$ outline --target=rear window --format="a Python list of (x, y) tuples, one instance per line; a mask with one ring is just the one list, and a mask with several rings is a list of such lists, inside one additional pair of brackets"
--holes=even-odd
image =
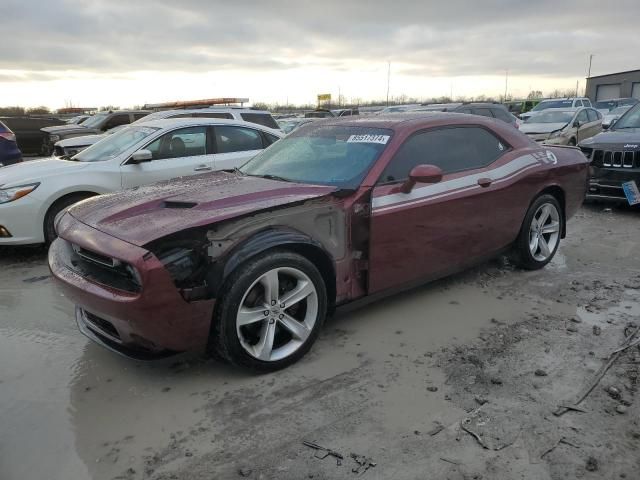
[(493, 110), (494, 115), (499, 119), (503, 121), (509, 123), (513, 123), (514, 119), (513, 115), (506, 111), (498, 108)]
[(261, 133), (253, 129), (234, 126), (215, 126), (215, 135), (217, 147), (217, 153), (228, 153), (244, 151), (260, 150), (264, 148)]
[(208, 118), (229, 119), (233, 119), (233, 115), (231, 113), (219, 112), (201, 112), (203, 113), (199, 113), (193, 114), (194, 117), (203, 118)]
[(266, 113), (240, 113), (243, 120), (270, 128), (279, 129), (279, 127), (277, 123), (270, 114)]

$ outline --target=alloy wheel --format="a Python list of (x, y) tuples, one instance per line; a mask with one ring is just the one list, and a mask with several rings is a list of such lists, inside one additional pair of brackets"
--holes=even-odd
[(311, 279), (299, 269), (290, 267), (282, 267), (269, 270), (253, 282), (242, 298), (236, 317), (236, 326), (238, 338), (245, 351), (254, 358), (267, 362), (281, 360), (296, 352), (310, 336), (318, 316), (318, 294), (315, 286)]
[(550, 258), (554, 252), (558, 244), (560, 235), (560, 215), (558, 210), (552, 203), (545, 203), (537, 209), (532, 219), (529, 232), (529, 249), (532, 256), (536, 261), (543, 262)]

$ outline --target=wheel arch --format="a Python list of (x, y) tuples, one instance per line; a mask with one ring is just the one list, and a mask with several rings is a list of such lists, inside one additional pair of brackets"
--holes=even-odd
[(43, 231), (46, 238), (46, 222), (49, 215), (55, 206), (67, 199), (78, 196), (84, 199), (99, 195), (101, 194), (90, 190), (82, 189), (75, 191), (67, 192), (57, 197), (51, 201), (47, 204), (42, 217), (43, 221), (42, 222)]
[[(327, 289), (328, 301), (331, 308), (334, 304), (336, 297), (336, 273), (335, 262), (331, 255), (320, 243), (306, 234), (294, 229), (286, 227), (272, 227), (257, 232), (234, 247), (223, 261), (221, 267), (213, 274), (217, 277), (214, 281), (216, 285), (223, 286), (227, 280), (235, 270), (256, 256), (272, 250), (284, 250), (296, 253), (304, 257), (316, 266), (323, 278)], [(220, 291), (215, 291), (216, 296)]]

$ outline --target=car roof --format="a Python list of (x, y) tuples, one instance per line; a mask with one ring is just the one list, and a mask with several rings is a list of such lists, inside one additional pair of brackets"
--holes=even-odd
[(425, 128), (452, 123), (461, 124), (467, 122), (476, 123), (495, 122), (495, 119), (490, 119), (486, 117), (450, 112), (432, 112), (426, 111), (414, 112), (410, 111), (408, 112), (392, 113), (359, 117), (355, 116), (349, 117), (338, 117), (319, 120), (313, 124), (329, 126), (330, 125), (366, 127), (375, 128), (384, 128), (396, 130), (400, 130), (406, 128), (411, 128), (417, 124), (424, 124)]
[(303, 128), (308, 129), (314, 129), (326, 126), (360, 127), (369, 128), (391, 129), (395, 134), (409, 134), (415, 131), (432, 128), (452, 126), (460, 126), (464, 127), (473, 126), (483, 127), (501, 136), (514, 147), (519, 148), (530, 145), (531, 141), (528, 137), (517, 130), (511, 124), (495, 118), (454, 112), (408, 112), (384, 114), (373, 116), (356, 116), (332, 118), (319, 120)]
[(278, 130), (274, 129), (250, 122), (240, 120), (230, 119), (207, 118), (197, 117), (185, 117), (183, 118), (175, 118), (155, 119), (146, 121), (136, 122), (135, 126), (146, 126), (158, 128), (168, 128), (185, 126), (208, 125), (230, 125), (243, 126), (266, 131), (270, 133), (283, 134)]

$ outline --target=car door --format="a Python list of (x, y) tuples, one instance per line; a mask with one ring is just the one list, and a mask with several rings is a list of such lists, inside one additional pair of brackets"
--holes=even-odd
[(241, 166), (265, 148), (265, 142), (261, 131), (252, 128), (234, 125), (214, 125), (215, 151), (213, 165), (215, 170), (233, 169)]
[[(456, 126), (419, 131), (410, 136), (398, 150), (385, 169), (372, 192), (372, 201), (369, 258), (369, 294), (420, 280), (442, 276), (506, 246), (516, 238), (531, 194), (522, 176), (523, 172), (539, 164), (535, 158), (515, 153), (506, 142), (487, 129), (477, 126)], [(443, 180), (434, 184), (418, 184), (407, 194), (399, 190), (413, 167), (422, 164), (436, 165), (443, 170)]]
[(577, 122), (577, 128), (576, 137), (577, 143), (584, 139), (589, 137), (589, 121), (587, 111), (586, 109), (581, 109), (578, 113), (575, 118), (575, 122)]
[(211, 132), (208, 126), (201, 125), (179, 128), (166, 133), (140, 149), (150, 150), (152, 156), (152, 160), (137, 164), (129, 160), (121, 166), (123, 189), (174, 178), (208, 172), (213, 170), (213, 158), (211, 144)]
[(586, 134), (583, 138), (588, 138), (594, 136), (602, 130), (602, 118), (599, 112), (591, 108), (586, 109), (588, 120), (588, 128)]

